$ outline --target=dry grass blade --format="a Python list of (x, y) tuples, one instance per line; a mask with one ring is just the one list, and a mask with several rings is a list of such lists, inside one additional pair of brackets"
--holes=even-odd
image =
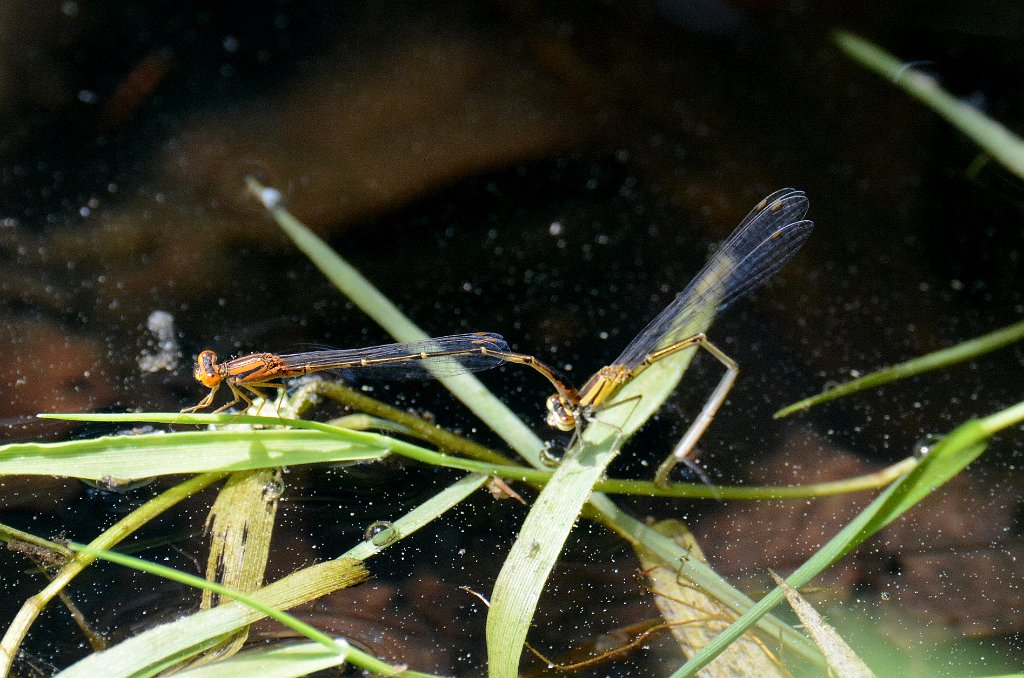
[[(736, 618), (735, 613), (700, 589), (679, 576), (678, 565), (666, 563), (652, 551), (639, 544), (634, 544), (634, 548), (641, 562), (656, 604), (685, 656), (689, 657), (704, 647)], [(741, 677), (745, 676), (758, 677), (785, 676), (776, 659), (761, 640), (747, 633), (727, 648), (702, 674), (708, 678), (716, 678), (720, 676)], [(706, 561), (694, 537), (680, 521), (666, 520), (656, 524), (653, 529), (671, 538), (688, 551), (690, 558)]]
[(817, 645), (821, 649), (834, 673), (845, 678), (875, 678), (875, 675), (842, 638), (800, 594), (797, 590), (787, 584), (783, 579), (771, 571), (772, 578), (781, 589), (790, 605), (799, 617)]

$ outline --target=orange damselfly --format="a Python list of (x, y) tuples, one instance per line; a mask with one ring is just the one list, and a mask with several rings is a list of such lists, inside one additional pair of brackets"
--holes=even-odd
[(395, 379), (443, 377), (489, 369), (508, 362), (530, 365), (547, 377), (563, 397), (570, 397), (566, 386), (553, 370), (531, 356), (511, 352), (505, 340), (499, 334), (480, 332), (447, 336), (412, 342), (389, 344), (356, 349), (322, 350), (290, 354), (256, 353), (220, 362), (213, 350), (204, 350), (198, 356), (193, 374), (195, 379), (211, 390), (195, 407), (186, 408), (181, 412), (190, 412), (210, 407), (221, 384), (227, 384), (234, 399), (214, 411), (221, 412), (243, 401), (250, 405), (254, 404), (251, 396), (265, 398), (264, 388), (283, 389), (282, 379), (331, 370), (371, 370), (379, 376)]
[(694, 447), (723, 403), (738, 374), (738, 364), (708, 340), (703, 331), (694, 331), (693, 327), (701, 322), (706, 326), (716, 314), (741, 298), (776, 274), (804, 243), (813, 229), (813, 223), (803, 218), (808, 208), (808, 200), (802, 191), (786, 188), (773, 193), (761, 201), (741, 222), (727, 241), (718, 249), (705, 266), (681, 293), (639, 333), (615, 361), (599, 370), (578, 391), (549, 377), (559, 391), (547, 399), (547, 423), (565, 432), (578, 427), (580, 418), (593, 413), (604, 405), (629, 381), (655, 362), (689, 348), (703, 347), (725, 366), (726, 372), (705, 405), (656, 474), (655, 482), (664, 486), (671, 471)]
[(371, 369), (391, 378), (439, 377), (489, 369), (506, 362), (530, 365), (548, 379), (557, 391), (546, 400), (548, 424), (564, 432), (579, 428), (580, 420), (605, 407), (626, 383), (657, 361), (690, 348), (703, 347), (725, 366), (726, 371), (703, 408), (658, 470), (654, 482), (666, 485), (671, 470), (692, 450), (724, 402), (738, 375), (738, 364), (708, 340), (703, 331), (693, 332), (695, 324), (709, 325), (714, 316), (774, 276), (799, 249), (812, 232), (813, 222), (803, 219), (809, 206), (805, 193), (795, 189), (782, 189), (766, 197), (748, 214), (685, 289), (637, 335), (615, 361), (599, 370), (577, 391), (553, 369), (531, 355), (513, 353), (500, 335), (482, 332), (356, 349), (330, 350), (291, 354), (258, 353), (218, 363), (216, 354), (208, 349), (200, 353), (194, 372), (194, 378), (212, 390), (197, 406), (182, 410), (186, 413), (210, 406), (221, 383), (227, 383), (235, 399), (214, 411), (222, 411), (242, 401), (253, 404), (246, 392), (263, 398), (262, 388), (284, 388), (278, 380), (326, 370)]

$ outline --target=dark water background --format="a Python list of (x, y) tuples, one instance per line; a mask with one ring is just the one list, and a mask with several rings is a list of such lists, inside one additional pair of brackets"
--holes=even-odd
[[(0, 315), (0, 417), (4, 441), (48, 440), (107, 432), (34, 421), (38, 411), (175, 411), (200, 399), (187, 362), (203, 347), (226, 354), (382, 343), (390, 339), (339, 296), (242, 191), (242, 178), (254, 172), (284, 192), (291, 208), (431, 334), (499, 331), (517, 348), (564, 368), (577, 383), (614, 357), (698, 270), (710, 250), (762, 196), (786, 185), (807, 191), (817, 232), (779, 278), (716, 322), (711, 337), (743, 366), (740, 381), (701, 445), (701, 464), (716, 483), (789, 483), (855, 475), (906, 457), (922, 439), (1021, 400), (1024, 348), (1010, 347), (966, 365), (902, 382), (775, 423), (772, 411), (830, 384), (1021, 320), (1024, 192), (1019, 178), (980, 158), (977, 147), (891, 85), (847, 61), (830, 42), (834, 28), (856, 31), (932, 73), (943, 86), (1020, 132), (1023, 12), (1015, 3), (889, 3), (882, 14), (835, 3), (445, 3), (424, 7), (411, 3), (66, 4), (11, 3), (2, 10), (12, 38), (0, 51)], [(928, 675), (997, 672), (1021, 659), (1021, 431), (1002, 434), (967, 473), (825, 577), (821, 604), (878, 668)], [(473, 676), (481, 672), (483, 612), (457, 585), (487, 592), (526, 509), (480, 496), (448, 520), (372, 563), (377, 579), (358, 594), (363, 617), (341, 621), (353, 604), (313, 620), (414, 667)], [(396, 465), (331, 472), (305, 469), (290, 475), (275, 572), (341, 552), (374, 520), (397, 517), (454, 476)], [(765, 569), (798, 565), (866, 501), (856, 497), (818, 502), (749, 506), (623, 500), (638, 515), (686, 518), (717, 568), (754, 593), (766, 587)], [(585, 524), (564, 559), (531, 638), (557, 655), (655, 612), (634, 580), (635, 559), (617, 539)], [(42, 534), (87, 540), (158, 489), (117, 497), (68, 481), (5, 479), (3, 521)], [(189, 597), (154, 581), (97, 568), (76, 582), (75, 597), (98, 626), (119, 635), (190, 606)], [(642, 477), (665, 454), (719, 377), (717, 365), (702, 356), (679, 394), (612, 467), (612, 475)], [(141, 553), (189, 568), (203, 553), (204, 497), (139, 536), (162, 540)], [(375, 385), (375, 395), (498, 445), (435, 385)], [(64, 666), (84, 651), (63, 610), (54, 605), (25, 649), (36, 666)], [(481, 377), (542, 434), (545, 384), (534, 375), (510, 366)], [(184, 358), (176, 371), (145, 375), (137, 365), (153, 310), (172, 313)], [(3, 555), (3, 621), (43, 583), (17, 555)], [(646, 675), (673, 667), (671, 642), (663, 639), (594, 675)], [(379, 638), (403, 618), (402, 636)]]

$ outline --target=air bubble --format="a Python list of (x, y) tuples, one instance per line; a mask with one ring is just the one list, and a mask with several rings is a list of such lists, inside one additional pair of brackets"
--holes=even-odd
[(538, 458), (541, 464), (548, 468), (557, 468), (560, 464), (562, 459), (561, 455), (556, 452), (555, 453), (556, 445), (553, 441), (546, 441), (539, 453)]
[(913, 453), (915, 457), (920, 458), (927, 456), (937, 443), (941, 440), (942, 436), (935, 434), (927, 434), (916, 441), (913, 447)]
[(365, 539), (369, 540), (373, 545), (380, 547), (386, 546), (392, 543), (398, 539), (399, 533), (396, 527), (391, 523), (387, 521), (375, 521), (366, 528), (364, 535)]

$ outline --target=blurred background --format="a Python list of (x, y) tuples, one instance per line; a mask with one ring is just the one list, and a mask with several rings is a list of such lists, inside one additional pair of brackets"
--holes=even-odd
[[(1024, 194), (1020, 180), (984, 158), (972, 143), (892, 85), (851, 63), (831, 42), (836, 28), (858, 33), (934, 76), (943, 87), (1016, 130), (1024, 109), (1024, 7), (1012, 2), (888, 2), (883, 13), (848, 3), (747, 1), (346, 3), (12, 2), (0, 9), (0, 318), (0, 435), (4, 442), (53, 440), (114, 431), (35, 420), (36, 412), (177, 411), (203, 397), (189, 364), (203, 347), (227, 355), (383, 344), (390, 339), (336, 292), (243, 191), (250, 173), (282, 191), (289, 207), (433, 336), (486, 329), (563, 370), (578, 384), (607, 362), (691, 279), (711, 250), (763, 196), (787, 185), (807, 191), (817, 231), (777, 279), (716, 321), (710, 337), (742, 365), (739, 383), (701, 444), (700, 465), (715, 483), (780, 484), (847, 477), (894, 463), (937, 434), (1021, 400), (1024, 347), (1013, 346), (966, 365), (901, 382), (776, 422), (771, 412), (822, 387), (1020, 321)], [(1001, 435), (969, 471), (829, 573), (817, 600), (873, 665), (916, 675), (957, 675), (1020, 665), (1022, 646), (1021, 431)], [(325, 628), (358, 639), (386, 658), (450, 674), (479, 675), (483, 664), (483, 606), (457, 586), (487, 592), (527, 508), (480, 497), (451, 521), (374, 562), (376, 580), (356, 591), (364, 618), (349, 618), (350, 597), (309, 613)], [(868, 501), (858, 496), (807, 502), (741, 504), (623, 500), (636, 514), (687, 519), (715, 566), (755, 596), (767, 587), (766, 567), (784, 571), (799, 564)], [(396, 465), (368, 469), (304, 470), (289, 476), (277, 569), (340, 553), (374, 520), (396, 517), (453, 475)], [(584, 523), (553, 582), (531, 640), (557, 658), (656, 612), (633, 575), (637, 562), (618, 539)], [(4, 478), (2, 521), (40, 533), (86, 540), (158, 489), (113, 495), (72, 481)], [(98, 567), (75, 595), (95, 624), (122, 636), (194, 602), (143, 576), (130, 583), (153, 594), (111, 602), (124, 574)], [(719, 379), (719, 365), (702, 355), (674, 399), (610, 469), (616, 477), (648, 477)], [(375, 384), (372, 394), (497, 446), (436, 384)], [(64, 610), (52, 608), (50, 633), (31, 636), (22, 670), (47, 675), (85, 652)], [(481, 377), (544, 437), (544, 381), (512, 365)], [(199, 503), (162, 523), (152, 549), (186, 566), (202, 554), (204, 505)], [(678, 665), (667, 635), (595, 674), (652, 675)], [(15, 554), (4, 554), (2, 620), (43, 584)], [(156, 310), (172, 349), (154, 366), (159, 341), (149, 319)]]

